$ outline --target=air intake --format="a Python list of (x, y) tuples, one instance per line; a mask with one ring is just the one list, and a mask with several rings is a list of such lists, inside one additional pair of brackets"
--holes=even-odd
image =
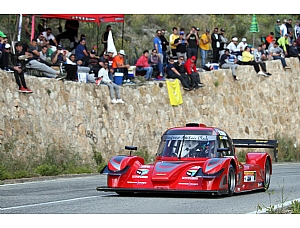
[(188, 123), (187, 122), (186, 127), (208, 127), (204, 124), (194, 123)]

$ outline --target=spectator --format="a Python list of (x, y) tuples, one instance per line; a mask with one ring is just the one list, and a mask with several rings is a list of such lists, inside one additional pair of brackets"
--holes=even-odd
[(272, 44), (272, 40), (274, 39), (274, 33), (272, 32), (271, 31), (267, 37), (266, 36), (266, 40), (267, 48), (271, 42)]
[(183, 56), (179, 56), (178, 61), (174, 63), (175, 69), (179, 72), (182, 77), (184, 77), (187, 82), (189, 86), (189, 88), (196, 89), (196, 87), (199, 88), (196, 83), (196, 80), (194, 80), (188, 75), (187, 74), (185, 69), (185, 65), (184, 58)]
[[(261, 60), (263, 61), (272, 60), (272, 56), (270, 55), (268, 50), (266, 44), (262, 44), (262, 47), (260, 53), (261, 51)], [(275, 40), (274, 37), (272, 41)]]
[(165, 37), (164, 34), (165, 36), (165, 29), (161, 29), (161, 33), (160, 37), (162, 46), (163, 60), (163, 66), (166, 67), (167, 61), (167, 47), (169, 44), (169, 43)]
[(151, 80), (153, 71), (153, 69), (149, 64), (148, 62), (149, 52), (150, 51), (147, 50), (143, 51), (143, 55), (137, 60), (136, 65), (136, 71), (146, 71), (145, 79), (148, 81)]
[[(124, 104), (125, 102), (121, 99), (120, 94), (119, 87), (117, 84), (113, 83), (111, 79), (109, 78), (108, 73), (108, 63), (105, 63), (103, 68), (100, 69), (98, 73), (98, 77), (101, 78), (102, 78), (101, 83), (102, 84), (106, 85), (109, 87), (110, 93), (111, 103), (115, 104), (116, 103), (120, 103)], [(116, 93), (116, 100), (115, 97), (115, 91)]]
[(45, 19), (40, 19), (40, 23), (38, 25), (38, 30), (39, 34), (40, 34), (46, 30), (45, 25)]
[(294, 32), (295, 40), (297, 40), (300, 34), (300, 24), (299, 20), (297, 20), (295, 25), (294, 28)]
[(289, 65), (288, 67), (287, 65), (284, 57), (282, 56), (284, 56), (283, 51), (279, 46), (278, 42), (273, 42), (273, 45), (275, 45), (271, 48), (270, 53), (274, 60), (279, 60), (277, 59), (281, 60), (281, 62), (284, 68), (286, 69), (290, 69)]
[(37, 44), (37, 40), (35, 39), (33, 39), (30, 43), (29, 48), (29, 52), (33, 54), (34, 58), (39, 58), (39, 48)]
[(292, 44), (293, 37), (294, 33), (292, 23), (292, 19), (289, 19), (286, 24), (287, 32), (287, 33), (291, 39), (290, 44)]
[(14, 76), (17, 84), (19, 88), (18, 90), (19, 92), (28, 93), (32, 93), (32, 90), (29, 89), (26, 84), (24, 76), (24, 73), (21, 68), (21, 65), (13, 65), (10, 51), (10, 44), (7, 43), (5, 46), (4, 52), (1, 58), (2, 58), (2, 61), (4, 61), (6, 66), (4, 67), (7, 67), (14, 72)]
[(293, 45), (290, 47), (289, 52), (289, 56), (292, 57), (298, 57), (298, 58), (300, 62), (300, 53), (298, 49), (297, 42), (295, 41), (293, 41)]
[(51, 54), (51, 61), (54, 66), (61, 66), (65, 61), (66, 63), (66, 59), (68, 55), (68, 51), (67, 50), (63, 50), (62, 46), (60, 45), (59, 44), (56, 50), (56, 51)]
[(265, 74), (261, 71), (260, 70), (259, 65), (254, 59), (254, 54), (253, 56), (250, 52), (251, 50), (249, 46), (246, 46), (244, 51), (242, 53), (242, 64), (245, 65), (251, 65), (253, 66), (255, 70), (258, 75), (263, 75)]
[(261, 68), (264, 75), (265, 76), (270, 76), (272, 75), (268, 72), (267, 71), (265, 61), (264, 63), (261, 57), (262, 53), (261, 54), (262, 46), (263, 45), (259, 45), (257, 49), (254, 50), (254, 55), (253, 53), (255, 61), (260, 65), (260, 69)]
[[(274, 40), (273, 38), (272, 43), (271, 42), (268, 48), (268, 52), (271, 56), (271, 50), (274, 46), (274, 43), (277, 42), (275, 38)], [(272, 56), (271, 57), (272, 59)]]
[(220, 37), (218, 33), (218, 28), (214, 28), (214, 31), (211, 36), (212, 43), (213, 57), (213, 63), (217, 63), (219, 62), (220, 54), (219, 55), (220, 49)]
[(76, 81), (78, 79), (77, 76), (77, 72), (78, 68), (76, 62), (76, 58), (75, 54), (71, 54), (70, 56), (66, 58), (66, 63), (64, 64), (66, 72), (67, 72), (66, 80), (72, 81)]
[(158, 69), (158, 70), (160, 74), (158, 77), (157, 75), (157, 80), (165, 80), (164, 77), (160, 76), (161, 75), (163, 71), (163, 65), (162, 65), (160, 60), (160, 56), (157, 55), (157, 53), (156, 49), (153, 49), (151, 54), (150, 57), (149, 61), (152, 68), (154, 69)]
[(116, 72), (122, 72), (123, 74), (123, 79), (124, 79), (123, 83), (132, 84), (134, 84), (133, 83), (128, 76), (128, 70), (130, 67), (130, 65), (124, 63), (124, 58), (125, 54), (124, 50), (121, 50), (117, 53), (119, 54), (115, 56), (113, 60), (112, 67), (115, 73)]
[(48, 47), (47, 46), (43, 46), (41, 49), (41, 51), (39, 53), (39, 58), (45, 61), (47, 61), (47, 59)]
[(43, 36), (47, 42), (47, 44), (53, 46), (57, 46), (58, 44), (53, 34), (52, 35), (52, 30), (51, 28), (47, 28), (45, 32), (44, 30), (43, 34), (42, 32)]
[(107, 44), (109, 33), (111, 30), (111, 25), (107, 25), (106, 27), (106, 31), (102, 34), (101, 39), (101, 41), (104, 46), (103, 53), (102, 51), (101, 57), (107, 50), (107, 45), (109, 44)]
[(174, 63), (174, 59), (172, 56), (169, 60), (169, 64), (168, 62), (166, 71), (167, 75), (167, 78), (175, 79), (179, 79), (180, 80), (184, 90), (188, 90), (189, 91), (193, 90), (193, 88), (189, 87), (187, 80), (187, 78), (185, 74), (180, 74), (176, 69)]
[(75, 55), (77, 59), (75, 60), (80, 60), (82, 61), (82, 65), (84, 66), (88, 66), (89, 60), (89, 54), (87, 50), (86, 49), (85, 44), (86, 46), (86, 41), (85, 39), (81, 39), (78, 45), (76, 46), (75, 51)]
[(179, 56), (184, 56), (185, 61), (187, 57), (186, 53), (187, 49), (187, 47), (186, 49), (187, 45), (187, 41), (184, 38), (184, 33), (185, 32), (181, 31), (179, 37), (180, 38), (175, 39), (174, 43), (176, 47), (176, 50), (177, 58), (179, 58)]
[(233, 37), (231, 42), (229, 43), (227, 47), (229, 51), (229, 53), (234, 55), (237, 56), (241, 54), (240, 48), (239, 50), (237, 47), (238, 38), (237, 37)]
[(178, 31), (176, 27), (173, 27), (172, 31), (174, 32), (170, 35), (169, 43), (170, 41), (170, 46), (172, 57), (177, 57), (176, 51), (176, 47), (174, 43), (175, 39), (179, 38)]
[(196, 56), (192, 56), (191, 58), (188, 58), (184, 65), (185, 70), (190, 79), (190, 87), (197, 89), (204, 86), (205, 85), (201, 82), (199, 74), (197, 73), (196, 66)]
[(17, 43), (16, 46), (16, 56), (17, 56), (19, 60), (25, 60), (26, 67), (29, 68), (37, 70), (43, 73), (47, 77), (54, 78), (58, 80), (64, 79), (66, 77), (60, 74), (59, 72), (53, 69), (45, 64), (40, 62), (35, 59), (34, 59), (32, 54), (24, 50), (23, 51), (23, 47), (21, 43)]
[(90, 71), (96, 75), (98, 75), (99, 70), (101, 69), (100, 60), (98, 56), (96, 56), (96, 52), (93, 48), (90, 52), (90, 56), (88, 66), (90, 67)]
[(201, 35), (199, 44), (200, 50), (200, 54), (202, 59), (201, 60), (202, 65), (202, 69), (205, 65), (208, 51), (210, 46), (211, 40), (210, 35), (209, 37), (210, 30), (208, 29), (206, 29), (206, 32)]
[[(157, 30), (156, 32), (156, 36), (153, 41), (154, 47), (155, 50), (156, 48), (157, 54), (159, 55), (162, 65), (163, 63), (163, 57), (162, 46), (160, 37), (161, 35), (161, 30)], [(163, 76), (162, 74), (159, 76)]]
[(288, 37), (290, 35), (286, 34), (284, 36), (280, 38), (277, 42), (278, 42), (280, 48), (282, 48), (285, 54), (285, 56), (289, 56), (288, 55), (289, 44)]
[(190, 31), (188, 35), (186, 37), (188, 46), (187, 47), (187, 58), (192, 58), (190, 57), (195, 56), (197, 62), (198, 50), (199, 37), (195, 26), (193, 26)]
[(280, 29), (280, 25), (281, 21), (278, 19), (276, 22), (275, 26), (274, 27), (275, 32), (275, 36), (276, 42), (281, 36)]
[(40, 33), (39, 34), (36, 40), (37, 40), (37, 44), (39, 47), (43, 47), (48, 45), (46, 40), (45, 37), (44, 37), (42, 32)]
[(286, 23), (287, 25), (287, 20), (285, 19), (284, 18), (283, 22), (280, 27), (280, 37), (286, 36), (284, 35), (287, 34), (287, 28)]
[(241, 42), (237, 45), (237, 49), (242, 53), (247, 45), (249, 45), (247, 43), (247, 39), (246, 38), (242, 38)]
[(77, 20), (66, 20), (65, 25), (65, 31), (61, 33), (56, 36), (57, 43), (60, 43), (60, 40), (63, 39), (69, 39), (69, 40), (71, 43), (70, 47), (74, 48), (75, 39), (77, 39), (78, 35), (79, 25), (79, 21)]
[[(105, 66), (103, 65), (107, 62), (109, 65), (108, 64), (109, 68), (108, 66), (109, 70), (109, 77), (113, 82), (113, 74), (114, 72), (111, 65), (112, 65), (112, 63), (113, 57), (112, 59), (113, 52), (112, 50), (108, 50), (110, 51), (103, 53), (105, 54), (101, 56), (99, 60), (99, 66), (100, 64), (101, 68)], [(110, 60), (111, 58), (111, 62)]]
[(229, 69), (230, 67), (232, 74), (233, 77), (236, 81), (240, 79), (236, 76), (236, 69), (239, 65), (237, 63), (237, 59), (234, 55), (230, 55), (229, 50), (230, 49), (225, 49), (225, 50), (224, 54), (220, 57), (220, 67), (223, 69)]
[(222, 28), (221, 27), (219, 35), (220, 39), (220, 50), (219, 55), (221, 56), (223, 54), (225, 49), (227, 49), (228, 39), (226, 38), (224, 32), (225, 34), (225, 30), (226, 29)]

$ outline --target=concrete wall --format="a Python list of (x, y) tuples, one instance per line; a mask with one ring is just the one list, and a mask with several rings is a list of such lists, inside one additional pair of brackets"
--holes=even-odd
[(16, 147), (13, 151), (18, 155), (25, 155), (30, 151), (35, 150), (37, 155), (52, 143), (67, 147), (72, 146), (76, 148), (86, 160), (92, 159), (92, 145), (107, 159), (116, 154), (129, 153), (124, 151), (124, 145), (134, 145), (140, 147), (146, 147), (151, 154), (156, 153), (161, 134), (168, 128), (176, 126), (181, 126), (189, 122), (197, 122), (220, 127), (227, 131), (234, 138), (250, 138), (273, 139), (276, 132), (294, 136), (298, 142), (300, 137), (299, 126), (299, 91), (300, 65), (297, 57), (286, 60), (291, 69), (284, 70), (279, 60), (267, 62), (267, 69), (272, 73), (272, 77), (257, 76), (252, 66), (239, 66), (236, 72), (241, 81), (234, 82), (230, 70), (220, 70), (200, 73), (202, 81), (206, 86), (195, 91), (186, 92), (182, 89), (183, 104), (176, 107), (170, 105), (165, 81), (160, 86), (158, 82), (153, 82), (140, 86), (122, 86), (120, 90), (125, 104), (110, 104), (108, 87), (101, 85), (87, 84), (26, 76), (27, 86), (35, 92), (31, 94), (19, 93), (14, 79), (13, 74), (0, 71), (0, 140), (2, 144), (10, 140), (15, 140)]

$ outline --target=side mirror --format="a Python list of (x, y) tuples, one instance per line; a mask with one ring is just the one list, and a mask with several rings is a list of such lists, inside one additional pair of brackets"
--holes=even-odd
[(132, 153), (132, 150), (137, 150), (137, 147), (135, 146), (125, 146), (126, 151), (127, 150), (130, 150), (130, 157)]

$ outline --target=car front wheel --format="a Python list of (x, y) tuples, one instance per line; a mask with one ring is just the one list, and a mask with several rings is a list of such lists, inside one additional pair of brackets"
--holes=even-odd
[(233, 166), (231, 165), (230, 165), (228, 173), (228, 195), (229, 197), (233, 195), (235, 189), (236, 183), (236, 179), (235, 170)]

